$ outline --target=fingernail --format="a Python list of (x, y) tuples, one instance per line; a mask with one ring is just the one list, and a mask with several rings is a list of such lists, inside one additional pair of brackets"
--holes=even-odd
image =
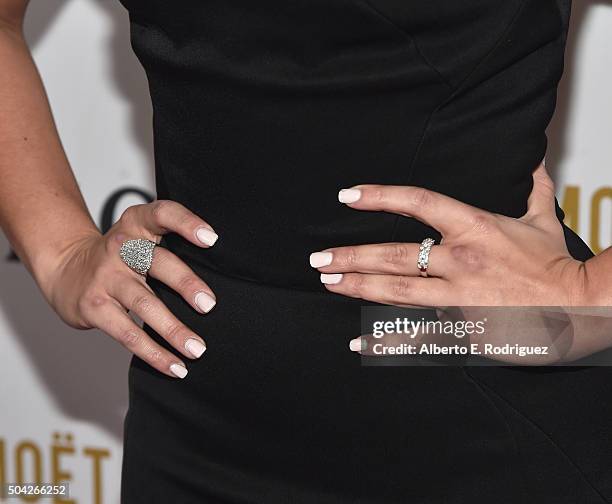
[(208, 313), (216, 305), (216, 301), (213, 297), (208, 294), (204, 292), (198, 292), (195, 297), (195, 303), (199, 309), (205, 313)]
[(338, 284), (342, 279), (343, 275), (341, 274), (320, 274), (320, 279), (323, 284)]
[(177, 364), (175, 363), (170, 366), (170, 371), (176, 376), (180, 378), (184, 378), (187, 374), (188, 373), (187, 369), (183, 365)]
[(215, 232), (207, 228), (202, 228), (198, 229), (196, 233), (197, 238), (203, 243), (209, 246), (213, 246), (216, 242), (219, 236)]
[(342, 203), (353, 203), (357, 201), (361, 198), (361, 190), (357, 189), (341, 189), (338, 194), (338, 200)]
[(186, 350), (194, 356), (194, 357), (199, 358), (203, 354), (206, 349), (206, 345), (199, 340), (191, 338), (186, 341), (185, 346)]
[(354, 352), (358, 352), (362, 351), (362, 339), (363, 338), (359, 337), (350, 341), (349, 346), (350, 350)]
[(310, 263), (311, 267), (316, 268), (323, 267), (331, 264), (333, 257), (332, 252), (315, 252), (310, 255)]

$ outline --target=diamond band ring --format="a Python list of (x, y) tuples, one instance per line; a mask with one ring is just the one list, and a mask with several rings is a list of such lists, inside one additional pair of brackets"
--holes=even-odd
[(124, 241), (121, 246), (119, 254), (123, 262), (134, 271), (142, 275), (146, 275), (151, 266), (153, 258), (153, 251), (156, 243), (147, 239), (130, 239)]
[(417, 262), (417, 266), (420, 272), (420, 276), (426, 277), (428, 276), (427, 271), (429, 264), (429, 256), (431, 249), (435, 242), (435, 240), (431, 238), (425, 238), (422, 242), (419, 248), (419, 252)]

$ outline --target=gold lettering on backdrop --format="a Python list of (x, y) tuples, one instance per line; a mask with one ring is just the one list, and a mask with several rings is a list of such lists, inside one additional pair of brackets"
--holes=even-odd
[[(72, 491), (71, 481), (75, 479), (72, 473), (63, 468), (66, 463), (65, 457), (78, 457), (71, 462), (76, 462), (79, 470), (78, 478), (87, 480), (87, 462), (91, 462), (91, 498), (71, 499), (60, 496), (42, 498), (38, 495), (20, 495), (20, 502), (28, 502), (62, 504), (76, 504), (81, 501), (90, 504), (105, 504), (103, 493), (104, 485), (104, 460), (111, 458), (111, 451), (107, 448), (88, 446), (76, 450), (73, 435), (67, 433), (63, 437), (55, 431), (50, 445), (39, 445), (31, 440), (23, 440), (14, 446), (14, 451), (5, 438), (0, 438), (0, 485), (11, 483), (26, 485), (31, 484), (46, 485), (50, 483), (56, 485), (67, 483), (71, 486), (69, 495)], [(0, 503), (9, 502), (4, 500), (0, 491)], [(79, 459), (79, 455), (88, 460)], [(9, 459), (12, 452), (14, 459)], [(49, 446), (49, 454), (45, 449)]]
[(612, 187), (603, 187), (596, 191), (593, 196), (591, 204), (591, 247), (596, 254), (601, 252), (606, 248), (601, 242), (600, 231), (601, 233), (601, 219), (602, 213), (601, 206), (602, 200), (607, 199), (612, 203)]
[[(42, 462), (41, 451), (33, 441), (23, 441), (15, 447), (15, 483), (20, 484), (42, 484)], [(21, 499), (27, 502), (38, 502), (40, 496), (36, 495), (22, 495)], [(31, 459), (31, 471), (26, 471), (23, 463), (26, 458)], [(29, 451), (29, 457), (25, 456)]]
[(563, 197), (561, 206), (565, 214), (564, 223), (575, 232), (579, 234), (579, 206), (580, 188), (577, 186), (566, 186)]
[(93, 482), (93, 504), (103, 504), (102, 489), (102, 470), (101, 459), (110, 457), (110, 450), (98, 449), (90, 447), (85, 447), (83, 450), (83, 454), (92, 458)]
[[(62, 468), (60, 457), (64, 457), (70, 455), (74, 455), (75, 451), (72, 441), (72, 434), (65, 434), (65, 442), (63, 445), (60, 434), (56, 432), (53, 436), (54, 440), (51, 446), (51, 480), (52, 484), (57, 485), (62, 483), (69, 482), (72, 478), (72, 473), (67, 470)], [(59, 496), (55, 496), (53, 499), (54, 504), (76, 504), (76, 501), (72, 499), (64, 499)]]

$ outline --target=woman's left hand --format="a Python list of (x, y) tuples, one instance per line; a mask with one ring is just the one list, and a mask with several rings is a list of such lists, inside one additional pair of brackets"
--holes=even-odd
[(339, 200), (354, 209), (372, 211), (383, 211), (415, 218), (438, 230), (442, 236), (442, 242), (432, 247), (429, 257), (428, 278), (421, 276), (417, 264), (420, 243), (388, 243), (331, 248), (311, 255), (310, 264), (321, 272), (321, 280), (329, 291), (347, 296), (390, 305), (437, 307), (460, 306), (577, 306), (585, 304), (584, 293), (586, 278), (584, 263), (572, 258), (566, 246), (562, 226), (555, 213), (554, 184), (541, 164), (534, 172), (534, 186), (528, 200), (528, 211), (518, 219), (482, 210), (449, 197), (423, 188), (407, 186), (362, 185), (340, 191)]

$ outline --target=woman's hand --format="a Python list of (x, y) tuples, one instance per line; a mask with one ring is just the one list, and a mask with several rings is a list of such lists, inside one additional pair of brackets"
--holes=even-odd
[[(26, 42), (22, 29), (27, 0), (0, 1), (0, 57), (3, 61), (0, 76), (0, 107), (2, 114), (0, 125), (0, 226), (6, 234), (15, 252), (33, 275), (46, 298), (64, 321), (76, 328), (101, 328), (141, 358), (166, 375), (184, 377), (188, 371), (182, 361), (153, 341), (127, 314), (127, 309), (134, 312), (185, 356), (191, 358), (199, 357), (205, 349), (204, 341), (178, 320), (153, 293), (143, 277), (134, 272), (120, 259), (119, 252), (123, 240), (134, 238), (147, 238), (158, 243), (162, 234), (173, 231), (200, 247), (212, 246), (217, 236), (207, 223), (174, 201), (160, 201), (130, 208), (105, 236), (100, 235), (90, 216), (60, 142), (46, 95)], [(216, 304), (213, 293), (185, 264), (167, 250), (155, 246), (153, 264), (148, 273), (178, 292), (197, 310), (204, 314)]]
[(333, 248), (310, 255), (311, 266), (320, 269), (322, 282), (334, 293), (390, 305), (439, 307), (456, 306), (573, 306), (585, 304), (586, 271), (583, 263), (572, 258), (567, 250), (562, 227), (555, 214), (554, 185), (542, 164), (534, 173), (534, 183), (526, 214), (517, 219), (485, 211), (432, 191), (416, 187), (364, 185), (341, 191), (338, 198), (353, 209), (391, 212), (407, 217), (413, 217), (438, 230), (443, 237), (441, 244), (432, 246), (429, 258), (428, 278), (421, 277), (416, 264), (420, 243), (390, 243)]
[[(81, 329), (100, 328), (154, 368), (169, 376), (182, 378), (188, 373), (183, 361), (151, 339), (126, 312), (131, 310), (188, 359), (200, 357), (206, 348), (204, 341), (175, 317), (146, 284), (145, 277), (131, 270), (120, 258), (119, 251), (124, 239), (145, 238), (159, 243), (162, 235), (173, 231), (197, 246), (208, 248), (216, 242), (217, 235), (207, 223), (178, 203), (172, 201), (163, 200), (129, 207), (105, 235), (91, 233), (72, 242), (62, 254), (52, 274), (46, 275), (42, 290), (50, 303), (64, 321), (73, 327)], [(198, 312), (205, 313), (211, 310), (216, 302), (213, 292), (188, 266), (171, 252), (159, 246), (154, 248), (153, 262), (148, 274), (175, 290)]]
[[(554, 185), (542, 164), (534, 172), (534, 186), (528, 200), (528, 211), (517, 219), (485, 211), (432, 191), (416, 187), (361, 185), (340, 192), (339, 200), (357, 210), (384, 211), (415, 218), (438, 230), (442, 237), (441, 243), (432, 247), (429, 256), (428, 277), (422, 277), (417, 264), (420, 243), (389, 243), (332, 248), (311, 254), (310, 264), (321, 272), (321, 280), (329, 291), (343, 295), (395, 306), (436, 308), (440, 320), (487, 320), (486, 331), (481, 335), (473, 335), (469, 341), (479, 346), (487, 344), (497, 346), (505, 344), (540, 345), (550, 350), (545, 356), (528, 357), (504, 356), (492, 358), (516, 364), (544, 364), (569, 362), (609, 347), (612, 324), (609, 309), (602, 312), (593, 308), (601, 298), (594, 297), (587, 287), (599, 280), (587, 275), (587, 264), (574, 259), (567, 249), (562, 226), (555, 213)], [(350, 343), (351, 350), (373, 352), (377, 346), (367, 343), (371, 335), (363, 335)], [(415, 343), (414, 336), (390, 334), (384, 343), (393, 346), (396, 341)], [(502, 311), (491, 308), (500, 306), (515, 308)], [(427, 341), (436, 341), (428, 334)]]

